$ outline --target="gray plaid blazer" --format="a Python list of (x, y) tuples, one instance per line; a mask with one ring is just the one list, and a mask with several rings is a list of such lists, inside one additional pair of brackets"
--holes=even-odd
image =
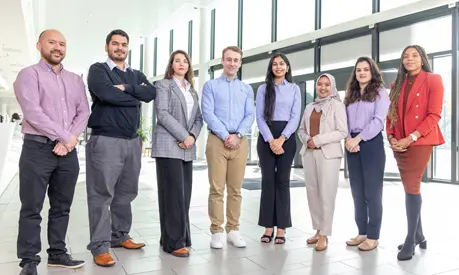
[(197, 92), (192, 88), (188, 91), (193, 95), (194, 101), (194, 105), (189, 119), (187, 119), (187, 107), (186, 100), (180, 88), (173, 79), (163, 79), (155, 83), (156, 88), (155, 109), (157, 117), (157, 124), (152, 139), (152, 157), (176, 158), (186, 161), (191, 161), (196, 159), (196, 145), (189, 149), (183, 149), (179, 147), (178, 143), (184, 141), (191, 133), (197, 140), (203, 125), (203, 120)]

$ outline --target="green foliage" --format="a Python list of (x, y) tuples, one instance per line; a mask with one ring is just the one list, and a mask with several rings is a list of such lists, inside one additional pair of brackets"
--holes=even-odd
[(152, 129), (151, 125), (149, 128), (144, 128), (142, 127), (145, 121), (145, 117), (143, 116), (142, 115), (140, 122), (140, 126), (138, 130), (137, 129), (137, 133), (142, 142), (146, 142), (150, 137), (151, 135)]

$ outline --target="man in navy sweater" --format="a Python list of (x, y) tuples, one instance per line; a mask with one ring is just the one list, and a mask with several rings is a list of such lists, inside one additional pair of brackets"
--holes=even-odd
[(103, 63), (95, 63), (90, 67), (88, 75), (88, 88), (93, 101), (91, 115), (88, 122), (88, 127), (92, 129), (91, 136), (86, 146), (86, 182), (88, 202), (90, 233), (90, 241), (88, 248), (91, 252), (97, 265), (106, 267), (114, 265), (115, 262), (109, 252), (109, 247), (122, 247), (126, 249), (139, 249), (146, 244), (133, 242), (129, 235), (132, 222), (131, 202), (136, 198), (138, 191), (138, 183), (141, 166), (141, 142), (137, 134), (140, 123), (140, 102), (150, 102), (156, 97), (156, 90), (142, 72), (132, 69), (125, 61), (128, 53), (129, 37), (123, 30), (114, 30), (107, 35), (105, 48), (109, 59)]

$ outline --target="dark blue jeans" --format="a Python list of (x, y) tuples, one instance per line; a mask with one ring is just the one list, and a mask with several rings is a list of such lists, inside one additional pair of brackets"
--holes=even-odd
[[(367, 141), (360, 141), (360, 151), (356, 153), (347, 152), (348, 167), (352, 194), (354, 202), (355, 212), (355, 220), (359, 231), (359, 235), (366, 235), (370, 239), (378, 240), (379, 238), (383, 211), (382, 204), (383, 182), (384, 173), (386, 158), (385, 154), (382, 134), (381, 133), (372, 139)], [(354, 137), (359, 133), (352, 133), (351, 136)]]

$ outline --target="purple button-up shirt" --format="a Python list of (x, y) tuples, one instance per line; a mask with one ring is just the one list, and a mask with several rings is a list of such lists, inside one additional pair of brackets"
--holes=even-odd
[[(276, 97), (273, 117), (272, 121), (289, 121), (281, 134), (288, 138), (297, 130), (301, 116), (301, 95), (299, 86), (294, 83), (290, 83), (285, 80), (279, 85), (274, 85), (275, 89)], [(266, 141), (273, 139), (273, 136), (264, 117), (264, 108), (266, 88), (266, 84), (262, 84), (258, 89), (256, 99), (256, 117), (258, 128), (264, 139)]]
[(347, 113), (349, 133), (359, 133), (360, 138), (364, 141), (371, 140), (384, 129), (385, 122), (390, 103), (390, 100), (387, 92), (384, 88), (379, 90), (379, 95), (374, 102), (361, 101), (357, 101), (351, 104), (347, 108)]
[(67, 144), (72, 135), (79, 136), (86, 127), (89, 115), (89, 106), (83, 81), (80, 76), (64, 69), (62, 65), (59, 73), (54, 72), (51, 66), (42, 59), (39, 63), (28, 67), (20, 71), (14, 84), (14, 91), (23, 113), (22, 133), (27, 134), (32, 134), (45, 136), (54, 141), (59, 141)]

